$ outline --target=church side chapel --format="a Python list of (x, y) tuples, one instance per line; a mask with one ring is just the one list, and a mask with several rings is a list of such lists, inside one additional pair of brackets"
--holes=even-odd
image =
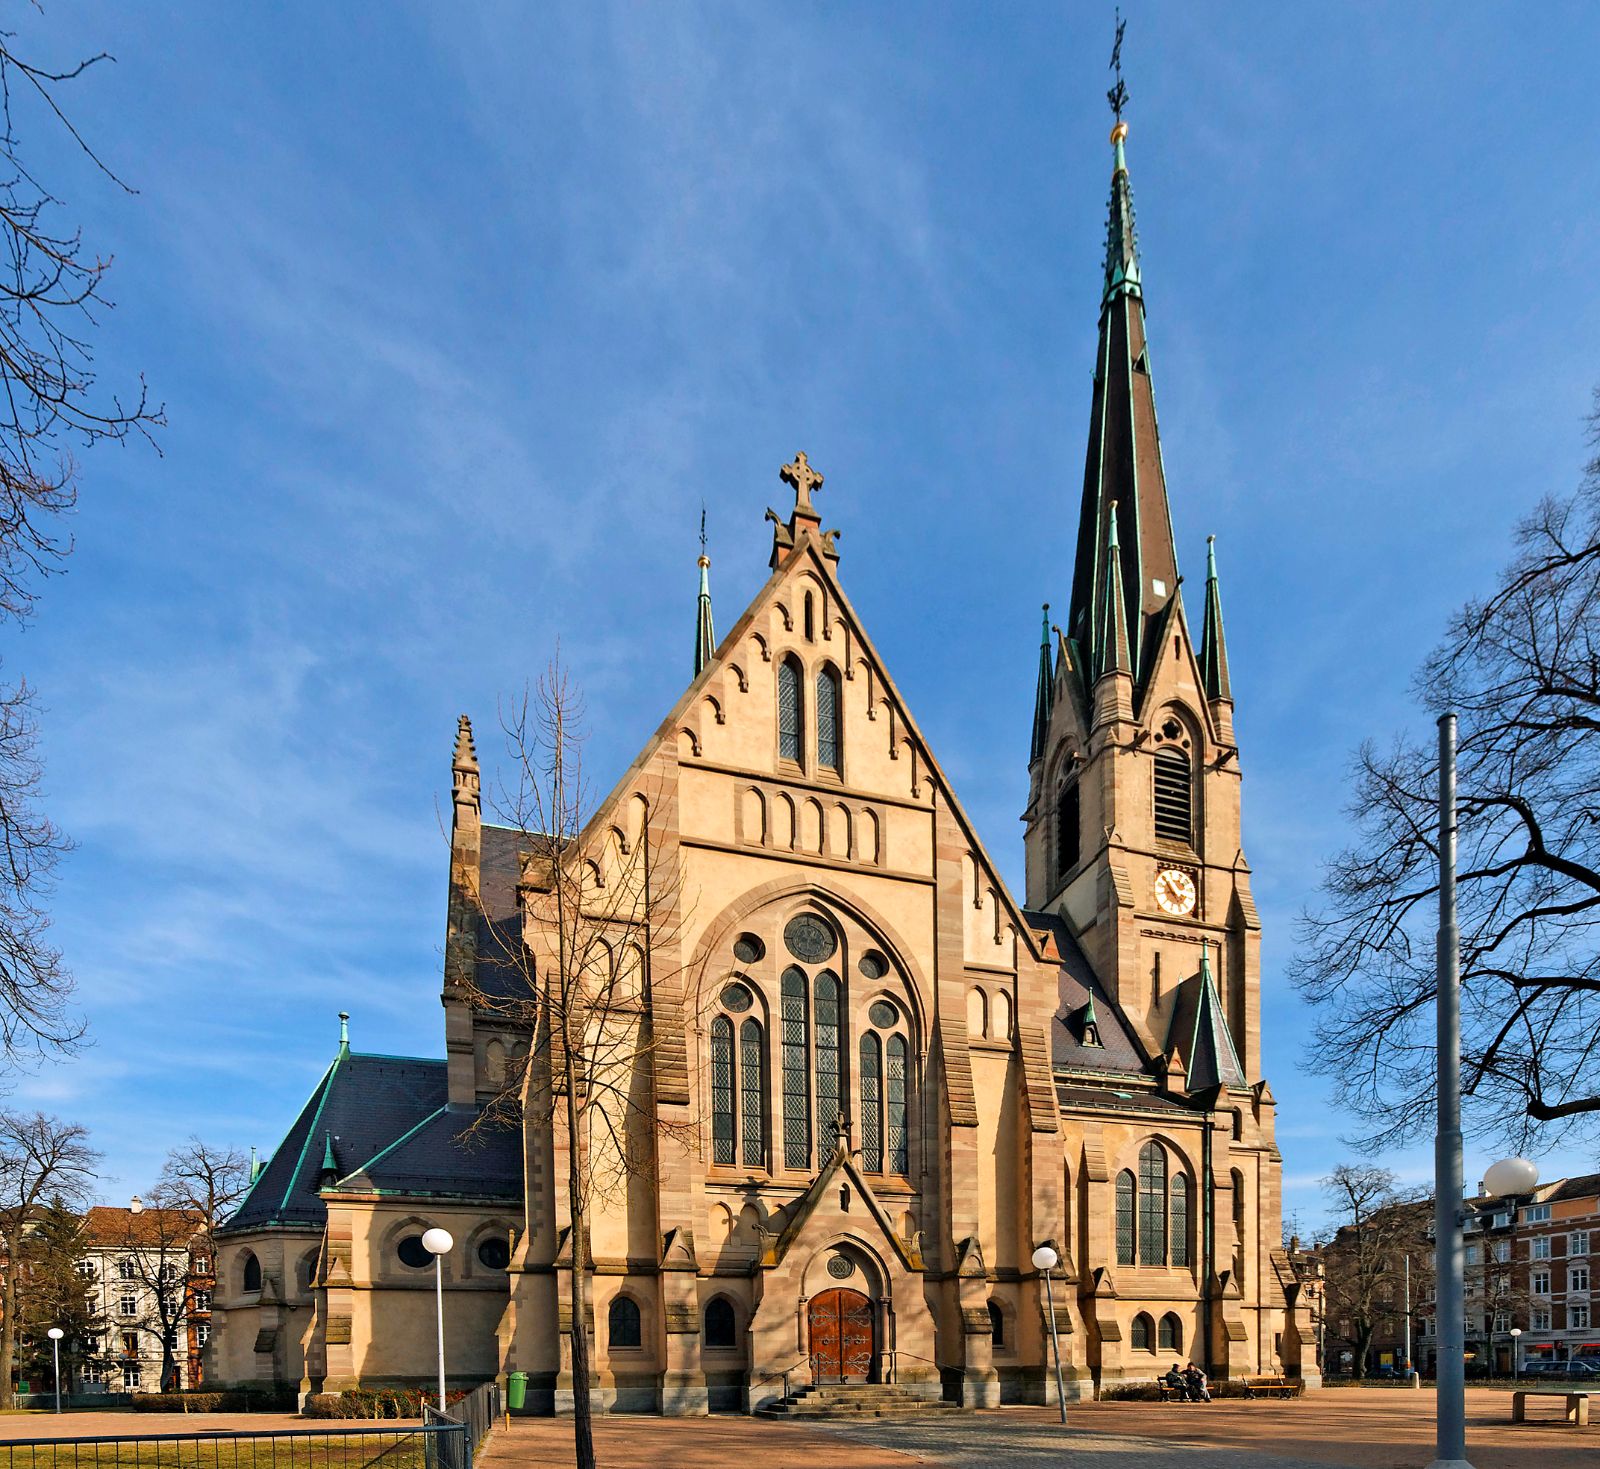
[[(528, 1373), (530, 1411), (572, 1409), (570, 1148), (614, 1148), (637, 1166), (599, 1171), (589, 1202), (588, 1339), (598, 1408), (672, 1414), (758, 1410), (807, 1385), (864, 1383), (978, 1407), (1057, 1400), (1052, 1323), (1065, 1395), (1080, 1398), (1192, 1358), (1216, 1378), (1280, 1373), (1316, 1384), (1310, 1315), (1280, 1244), (1280, 1173), (1272, 1094), (1261, 1072), (1260, 929), (1241, 840), (1241, 775), (1214, 547), (1209, 549), (1198, 640), (1184, 605), (1158, 434), (1132, 201), (1119, 108), (1086, 467), (1066, 624), (1043, 622), (1028, 762), (1025, 899), (1009, 890), (843, 590), (837, 539), (817, 508), (825, 480), (801, 452), (780, 470), (793, 507), (773, 521), (770, 577), (719, 643), (702, 550), (692, 682), (582, 830), (541, 859), (532, 833), (485, 821), (471, 726), (456, 735), (443, 1061), (359, 1055), (346, 1042), (221, 1239), (209, 1378), (329, 1390), (430, 1380), (434, 1271), (419, 1236), (442, 1223), (456, 1241), (442, 1268), (452, 1378)], [(613, 892), (644, 864), (671, 879), (666, 897), (607, 941), (639, 1116), (606, 1143), (570, 1135), (549, 1035), (494, 1001), (508, 947), (551, 974), (553, 863)], [(510, 1080), (522, 1088), (519, 1126), (468, 1132)], [(1048, 1285), (1032, 1257), (1044, 1245), (1059, 1259)]]

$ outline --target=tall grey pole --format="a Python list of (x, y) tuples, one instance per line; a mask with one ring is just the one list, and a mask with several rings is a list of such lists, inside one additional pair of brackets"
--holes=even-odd
[(1409, 1383), (1413, 1375), (1412, 1352), (1412, 1329), (1409, 1250), (1404, 1257), (1404, 1353), (1406, 1378)]
[(1456, 901), (1456, 715), (1447, 713), (1439, 718), (1439, 921), (1437, 951), (1437, 1042), (1438, 1110), (1435, 1157), (1436, 1316), (1438, 1351), (1436, 1371), (1436, 1458), (1428, 1469), (1470, 1469), (1465, 1447), (1464, 1314), (1464, 1258), (1462, 1238), (1463, 1146), (1460, 1112), (1459, 938)]
[(436, 1274), (436, 1306), (437, 1328), (438, 1380), (438, 1400), (440, 1413), (445, 1414), (447, 1410), (446, 1398), (444, 1329), (444, 1321), (442, 1299), (442, 1256), (435, 1254)]
[(1051, 1281), (1051, 1273), (1048, 1269), (1044, 1272), (1047, 1294), (1047, 1301), (1050, 1317), (1051, 1336), (1053, 1349), (1055, 1373), (1057, 1385), (1060, 1420), (1064, 1425), (1067, 1421), (1067, 1415), (1062, 1372), (1060, 1358), (1056, 1319), (1053, 1304), (1053, 1291)]
[(61, 1401), (59, 1351), (59, 1338), (53, 1337), (52, 1342), (54, 1366), (54, 1384), (55, 1410), (56, 1414), (61, 1414)]

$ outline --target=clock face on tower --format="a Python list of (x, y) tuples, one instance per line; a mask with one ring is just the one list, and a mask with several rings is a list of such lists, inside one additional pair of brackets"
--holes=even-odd
[(1155, 893), (1158, 904), (1166, 912), (1174, 916), (1186, 916), (1192, 913), (1196, 905), (1197, 893), (1195, 881), (1189, 873), (1179, 868), (1165, 868), (1158, 872), (1155, 885)]

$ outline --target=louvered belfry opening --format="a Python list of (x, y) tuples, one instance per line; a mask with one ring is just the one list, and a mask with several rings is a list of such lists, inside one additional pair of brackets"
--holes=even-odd
[(1191, 846), (1193, 841), (1193, 790), (1190, 758), (1180, 749), (1167, 747), (1158, 750), (1154, 758), (1154, 824), (1157, 838)]

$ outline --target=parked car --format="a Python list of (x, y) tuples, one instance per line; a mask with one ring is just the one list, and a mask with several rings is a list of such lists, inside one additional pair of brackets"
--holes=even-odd
[(1600, 1376), (1600, 1365), (1591, 1360), (1575, 1359), (1569, 1361), (1547, 1360), (1526, 1361), (1521, 1368), (1521, 1376), (1573, 1380), (1589, 1380)]

